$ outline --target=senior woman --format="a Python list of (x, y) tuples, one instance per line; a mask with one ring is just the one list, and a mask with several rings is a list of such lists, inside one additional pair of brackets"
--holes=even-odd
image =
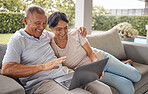
[[(93, 51), (88, 42), (86, 38), (82, 37), (80, 33), (79, 32), (75, 32), (77, 30), (75, 29), (72, 30), (73, 32), (68, 32), (68, 24), (69, 22), (66, 15), (64, 13), (60, 12), (53, 12), (48, 18), (48, 25), (51, 30), (54, 34), (55, 35), (51, 45), (54, 50), (57, 57), (67, 56), (66, 62), (65, 62), (62, 64), (72, 69), (76, 67), (96, 61), (97, 61), (97, 56), (100, 55), (104, 57), (102, 58), (106, 58), (109, 57), (109, 59), (106, 66), (105, 67), (104, 71), (104, 75), (101, 81), (111, 86), (116, 88), (119, 92), (121, 94), (134, 94), (134, 87), (132, 82), (136, 82), (140, 80), (141, 76), (140, 72), (138, 71), (133, 67), (129, 64), (125, 64), (120, 61), (116, 58), (110, 54), (102, 51), (101, 53), (97, 50), (100, 54), (96, 55)], [(107, 94), (109, 93), (105, 93), (103, 94)]]

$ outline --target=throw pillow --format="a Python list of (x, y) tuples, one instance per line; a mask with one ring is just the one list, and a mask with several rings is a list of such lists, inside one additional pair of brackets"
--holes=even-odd
[(92, 47), (100, 49), (107, 52), (111, 54), (117, 58), (121, 60), (122, 59), (126, 59), (126, 57), (123, 45), (122, 44), (118, 33), (116, 29), (111, 29), (107, 31), (99, 34), (93, 35), (87, 35), (87, 38), (89, 42)]

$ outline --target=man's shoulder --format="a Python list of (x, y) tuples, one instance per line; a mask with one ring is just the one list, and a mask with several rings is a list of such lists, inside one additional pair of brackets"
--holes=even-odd
[(22, 29), (21, 29), (17, 31), (12, 35), (11, 39), (12, 38), (17, 39), (21, 39), (23, 36), (21, 32), (25, 31)]
[(12, 36), (9, 41), (9, 44), (13, 44), (17, 45), (15, 44), (20, 45), (18, 44), (22, 45), (25, 43), (21, 43), (25, 41), (25, 38), (21, 32), (25, 31), (23, 29), (19, 29), (21, 30), (16, 31)]

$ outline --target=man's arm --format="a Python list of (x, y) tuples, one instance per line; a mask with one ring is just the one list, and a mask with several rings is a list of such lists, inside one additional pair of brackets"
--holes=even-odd
[(26, 77), (32, 75), (41, 71), (48, 71), (53, 69), (57, 69), (59, 66), (57, 65), (65, 61), (66, 59), (66, 57), (62, 57), (58, 59), (44, 64), (36, 65), (28, 65), (20, 64), (13, 62), (3, 63), (2, 67), (1, 74), (9, 76), (13, 78), (19, 78)]

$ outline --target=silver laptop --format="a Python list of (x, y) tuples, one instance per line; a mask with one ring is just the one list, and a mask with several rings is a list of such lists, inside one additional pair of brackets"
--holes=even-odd
[(108, 58), (104, 59), (103, 59), (99, 61), (98, 61), (85, 65), (81, 66), (77, 68), (76, 68), (75, 72), (70, 73), (59, 77), (54, 79), (55, 81), (56, 82), (68, 90), (72, 90), (73, 89), (84, 85), (95, 80), (99, 79), (99, 78), (101, 75), (108, 60)]

